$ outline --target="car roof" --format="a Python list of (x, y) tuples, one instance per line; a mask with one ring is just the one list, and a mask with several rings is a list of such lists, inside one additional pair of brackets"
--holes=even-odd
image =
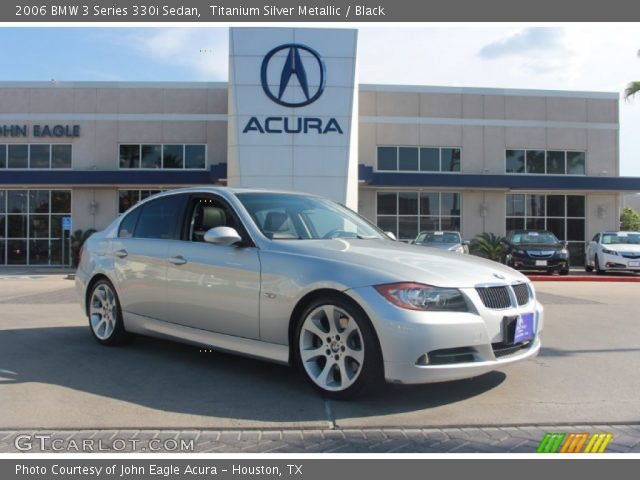
[(302, 192), (290, 191), (286, 190), (268, 189), (261, 188), (239, 187), (217, 186), (199, 186), (195, 187), (190, 187), (178, 188), (167, 190), (161, 193), (186, 193), (193, 192), (228, 193), (238, 194), (245, 193), (265, 193), (288, 194), (294, 195), (315, 196), (317, 195)]
[(521, 234), (536, 233), (540, 234), (543, 233), (547, 233), (551, 234), (553, 232), (546, 230), (539, 230), (531, 229), (529, 230), (522, 229), (518, 230), (513, 230), (508, 233), (517, 234)]

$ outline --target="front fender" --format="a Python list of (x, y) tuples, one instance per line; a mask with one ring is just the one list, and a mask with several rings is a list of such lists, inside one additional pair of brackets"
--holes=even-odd
[(343, 292), (351, 288), (393, 281), (391, 276), (375, 270), (331, 260), (295, 254), (260, 250), (261, 270), (262, 268), (260, 302), (260, 337), (263, 341), (285, 345), (288, 345), (288, 330), (290, 317), (297, 304), (308, 294), (318, 290), (325, 289)]

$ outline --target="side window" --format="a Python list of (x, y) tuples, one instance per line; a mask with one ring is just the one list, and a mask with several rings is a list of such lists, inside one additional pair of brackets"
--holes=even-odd
[(224, 203), (213, 198), (207, 197), (195, 198), (191, 201), (190, 216), (186, 238), (190, 241), (199, 242), (204, 242), (204, 237), (207, 231), (213, 228), (224, 226), (234, 228), (243, 239), (247, 240), (248, 236), (243, 227), (230, 207)]
[(120, 223), (118, 232), (118, 236), (122, 238), (129, 238), (133, 237), (133, 235), (139, 215), (140, 215), (141, 208), (137, 208), (124, 217)]
[(145, 204), (141, 207), (141, 211), (134, 234), (134, 238), (165, 239), (171, 239), (175, 238), (175, 231), (178, 220), (182, 215), (182, 207), (184, 199), (184, 195), (172, 195), (153, 200)]

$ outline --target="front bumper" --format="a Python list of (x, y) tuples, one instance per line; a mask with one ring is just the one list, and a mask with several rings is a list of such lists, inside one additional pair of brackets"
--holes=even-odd
[(602, 253), (601, 254), (602, 259), (599, 261), (601, 268), (608, 270), (640, 271), (640, 258), (627, 258), (620, 255), (614, 255)]
[[(511, 257), (510, 261), (508, 262), (511, 267), (519, 270), (528, 271), (526, 270), (546, 271), (550, 272), (552, 271), (569, 270), (569, 258), (534, 259), (523, 257)], [(544, 264), (540, 264), (540, 262), (545, 262)]]
[[(385, 380), (391, 383), (414, 384), (439, 382), (473, 377), (537, 355), (541, 345), (539, 335), (543, 327), (543, 308), (536, 300), (530, 300), (528, 304), (520, 307), (496, 310), (485, 308), (474, 289), (461, 289), (473, 304), (476, 311), (467, 313), (453, 312), (421, 312), (402, 309), (393, 305), (370, 286), (347, 291), (365, 310), (371, 320), (378, 335), (383, 356)], [(503, 318), (526, 313), (534, 313), (534, 337), (531, 341), (505, 349), (503, 344), (504, 336)]]

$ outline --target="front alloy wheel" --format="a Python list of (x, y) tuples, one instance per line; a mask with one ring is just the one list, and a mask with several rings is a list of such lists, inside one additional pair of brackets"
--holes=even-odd
[(365, 386), (376, 382), (380, 355), (372, 327), (364, 314), (340, 299), (327, 300), (313, 303), (305, 312), (298, 325), (295, 356), (299, 366), (315, 387), (329, 396), (336, 398), (349, 398), (360, 392)]
[(116, 345), (122, 343), (127, 338), (127, 334), (124, 329), (119, 301), (114, 288), (110, 282), (106, 280), (100, 280), (95, 285), (91, 293), (88, 306), (89, 322), (92, 332), (97, 341), (104, 345)]

